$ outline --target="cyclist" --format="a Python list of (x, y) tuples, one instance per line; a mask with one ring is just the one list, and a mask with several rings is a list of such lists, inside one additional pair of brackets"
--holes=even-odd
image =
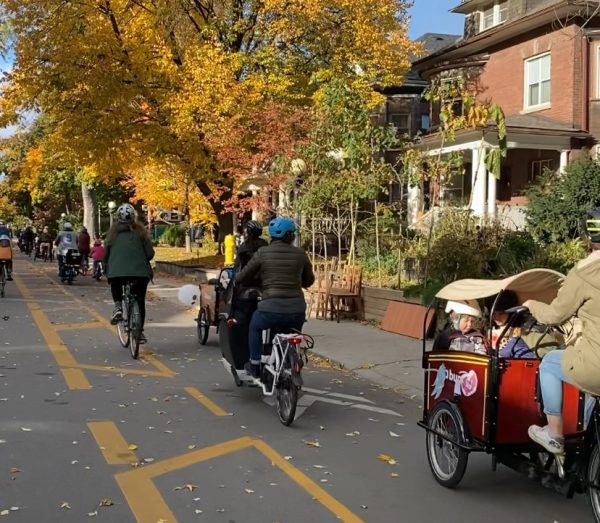
[(12, 239), (12, 233), (11, 231), (6, 224), (4, 220), (0, 220), (0, 236), (7, 236)]
[(269, 223), (270, 245), (259, 249), (241, 272), (236, 275), (235, 282), (241, 284), (254, 281), (259, 276), (261, 280), (262, 298), (251, 319), (249, 337), (250, 360), (246, 366), (246, 371), (255, 378), (259, 377), (262, 348), (262, 331), (271, 327), (301, 330), (305, 320), (306, 303), (302, 288), (309, 288), (314, 282), (315, 278), (309, 258), (303, 250), (292, 245), (295, 237), (296, 227), (294, 221), (286, 217), (277, 217)]
[(6, 278), (8, 281), (12, 281), (12, 248), (10, 239), (8, 235), (0, 231), (0, 262), (6, 263), (7, 273)]
[(32, 251), (34, 247), (35, 234), (31, 226), (27, 226), (25, 230), (22, 235), (23, 244), (25, 253), (29, 255)]
[(581, 320), (581, 333), (574, 341), (567, 344), (566, 350), (555, 350), (550, 352), (543, 358), (539, 368), (539, 372), (543, 403), (548, 425), (542, 427), (535, 425), (529, 427), (529, 437), (549, 452), (555, 454), (564, 454), (564, 439), (562, 410), (563, 382), (569, 383), (585, 391), (595, 395), (600, 395), (600, 208), (588, 210), (586, 224), (586, 228), (590, 241), (590, 255), (569, 271), (555, 299), (549, 305), (538, 301), (529, 300), (524, 303), (536, 320), (549, 325), (560, 325), (575, 315)]
[[(130, 204), (124, 202), (117, 210), (117, 221), (108, 231), (105, 242), (104, 270), (111, 287), (111, 292), (115, 306), (111, 319), (111, 324), (117, 324), (122, 318), (123, 285), (128, 281), (132, 282), (131, 290), (139, 305), (143, 330), (145, 318), (145, 298), (148, 284), (153, 275), (150, 261), (154, 256), (154, 250), (146, 228), (137, 219), (134, 207)], [(142, 331), (140, 343), (148, 341)]]
[(244, 268), (253, 256), (260, 248), (268, 245), (268, 243), (265, 239), (261, 238), (262, 232), (262, 226), (258, 221), (252, 220), (245, 225), (245, 238), (243, 243), (239, 246), (234, 266), (236, 272), (238, 272)]
[(51, 257), (52, 241), (52, 237), (47, 226), (44, 226), (39, 236), (39, 247), (40, 255), (43, 255), (45, 249), (46, 251), (46, 255), (49, 259)]
[(73, 229), (71, 222), (64, 222), (63, 229), (58, 235), (55, 240), (54, 243), (57, 248), (57, 257), (59, 269), (59, 276), (62, 275), (65, 259), (69, 250), (77, 250), (77, 236)]
[(79, 232), (78, 239), (78, 244), (77, 242), (78, 249), (82, 256), (82, 267), (84, 271), (87, 270), (89, 261), (90, 249), (91, 239), (86, 227), (84, 225)]

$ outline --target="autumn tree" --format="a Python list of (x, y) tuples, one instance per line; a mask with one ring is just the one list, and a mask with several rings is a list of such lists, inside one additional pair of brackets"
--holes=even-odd
[[(370, 92), (374, 83), (383, 86), (401, 83), (410, 65), (409, 56), (417, 49), (407, 36), (406, 0), (234, 0), (104, 0), (58, 3), (54, 0), (2, 0), (2, 17), (10, 23), (15, 62), (2, 87), (0, 102), (0, 125), (17, 121), (24, 110), (39, 110), (57, 122), (51, 137), (52, 145), (76, 165), (91, 166), (102, 180), (113, 180), (120, 174), (141, 168), (148, 161), (178, 165), (207, 197), (219, 222), (221, 234), (232, 230), (228, 212), (235, 201), (237, 180), (264, 166), (233, 161), (225, 134), (236, 128), (260, 129), (255, 120), (275, 104), (282, 108), (310, 108), (314, 98), (331, 79), (344, 79), (355, 88)], [(256, 137), (239, 143), (239, 148), (249, 147), (245, 160), (253, 159), (252, 147), (264, 140)], [(272, 147), (268, 154), (282, 157), (285, 151)]]

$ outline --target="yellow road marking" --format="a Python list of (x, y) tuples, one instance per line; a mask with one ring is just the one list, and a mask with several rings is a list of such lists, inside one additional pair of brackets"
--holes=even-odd
[(110, 421), (98, 421), (94, 422), (89, 422), (88, 426), (96, 441), (107, 463), (111, 465), (132, 464), (138, 463), (138, 459), (133, 451), (129, 450), (127, 443), (114, 423)]
[(341, 520), (348, 523), (360, 523), (364, 521), (358, 517), (297, 468), (285, 459), (264, 441), (255, 439), (253, 442), (254, 447), (292, 479), (315, 499), (328, 509)]
[(151, 370), (145, 370), (130, 368), (126, 368), (109, 366), (103, 365), (83, 364), (77, 363), (77, 367), (82, 369), (113, 373), (118, 374), (138, 375), (142, 376), (163, 377), (170, 377), (165, 375), (165, 373), (161, 371)]
[(293, 480), (311, 496), (329, 510), (339, 519), (347, 523), (363, 523), (363, 521), (298, 469), (287, 461), (264, 441), (247, 437), (237, 439), (217, 444), (213, 446), (170, 458), (133, 470), (116, 474), (115, 478), (137, 520), (141, 522), (161, 520), (161, 518), (170, 523), (177, 521), (159, 491), (153, 483), (153, 478), (215, 458), (250, 448), (254, 448)]
[(73, 323), (57, 324), (53, 324), (54, 328), (59, 331), (66, 330), (74, 330), (93, 329), (102, 328), (105, 326), (101, 322), (95, 321), (90, 322)]
[[(79, 369), (76, 361), (62, 341), (42, 311), (38, 304), (34, 303), (27, 303), (28, 307), (46, 343), (60, 368), (66, 383), (70, 389), (79, 390), (86, 390), (92, 388), (84, 373)], [(14, 275), (15, 286), (25, 299), (31, 300), (32, 296), (29, 290), (18, 275)]]
[(195, 387), (188, 387), (184, 389), (187, 393), (199, 402), (216, 416), (228, 416), (229, 414), (207, 397)]

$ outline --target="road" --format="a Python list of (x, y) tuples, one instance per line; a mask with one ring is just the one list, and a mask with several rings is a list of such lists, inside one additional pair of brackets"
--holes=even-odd
[[(55, 266), (17, 256), (14, 282), (8, 282), (6, 297), (0, 302), (0, 513), (7, 521), (57, 523), (79, 522), (94, 519), (112, 522), (188, 522), (243, 523), (358, 522), (508, 522), (581, 523), (593, 520), (584, 497), (567, 501), (507, 469), (492, 473), (488, 456), (472, 456), (461, 487), (453, 492), (436, 485), (427, 466), (423, 431), (415, 425), (421, 412), (415, 402), (342, 372), (312, 364), (305, 371), (306, 392), (298, 419), (288, 429), (279, 423), (274, 407), (262, 400), (256, 388), (237, 388), (222, 366), (214, 332), (204, 348), (197, 343), (192, 314), (156, 297), (148, 302), (148, 345), (139, 361), (132, 360), (107, 320), (112, 307), (107, 285), (82, 276), (70, 287), (57, 282)], [(381, 453), (394, 458), (394, 465), (377, 458)]]

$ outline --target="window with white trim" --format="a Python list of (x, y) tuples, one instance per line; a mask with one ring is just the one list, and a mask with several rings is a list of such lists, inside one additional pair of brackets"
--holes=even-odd
[(536, 56), (525, 61), (525, 108), (528, 109), (543, 106), (550, 104), (551, 86), (551, 57), (549, 52), (547, 54)]
[(480, 21), (480, 31), (484, 31), (505, 22), (508, 18), (508, 0), (498, 0), (489, 4), (481, 11)]
[(544, 160), (537, 160), (531, 162), (529, 177), (528, 182), (532, 183), (539, 179), (546, 170), (554, 170), (554, 163), (552, 159), (546, 159)]

